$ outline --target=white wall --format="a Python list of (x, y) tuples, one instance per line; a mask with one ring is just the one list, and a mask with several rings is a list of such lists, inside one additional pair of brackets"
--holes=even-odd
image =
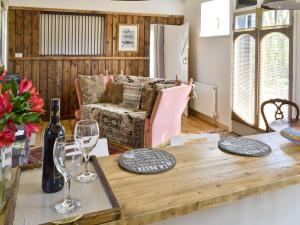
[(217, 86), (217, 110), (218, 116), (217, 121), (225, 125), (230, 126), (231, 122), (230, 116), (231, 106), (231, 68), (232, 36), (201, 38), (199, 37), (201, 16), (201, 3), (205, 0), (185, 0), (184, 9), (185, 22), (190, 23), (190, 66), (189, 68), (191, 76), (197, 81), (212, 84)]
[(102, 0), (9, 0), (11, 6), (22, 6), (33, 7), (56, 8), (74, 9), (85, 10), (105, 11), (122, 12), (141, 13), (162, 14), (183, 15), (183, 4), (182, 0), (162, 0), (140, 1), (124, 1)]

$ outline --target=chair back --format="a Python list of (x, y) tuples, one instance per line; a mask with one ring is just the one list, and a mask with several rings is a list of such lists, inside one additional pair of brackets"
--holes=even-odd
[(265, 107), (269, 104), (275, 105), (276, 109), (274, 116), (275, 116), (275, 120), (284, 119), (284, 113), (282, 109), (283, 105), (287, 105), (294, 108), (296, 111), (296, 119), (299, 119), (299, 108), (297, 104), (291, 101), (285, 99), (281, 99), (277, 98), (278, 99), (271, 99), (266, 101), (262, 103), (261, 107), (261, 111), (263, 119), (265, 123), (266, 129), (267, 132), (271, 132), (271, 130), (268, 123), (265, 112)]

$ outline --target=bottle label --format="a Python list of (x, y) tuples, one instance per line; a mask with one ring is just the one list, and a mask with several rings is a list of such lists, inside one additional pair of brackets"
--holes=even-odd
[(55, 110), (51, 110), (51, 116), (60, 117), (60, 110), (54, 111)]
[(62, 174), (60, 173), (59, 172), (54, 165), (54, 173), (53, 171), (54, 176), (54, 180), (59, 179), (62, 177)]

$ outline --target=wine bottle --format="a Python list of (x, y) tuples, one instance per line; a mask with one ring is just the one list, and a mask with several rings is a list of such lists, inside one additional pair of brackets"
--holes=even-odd
[(54, 164), (53, 157), (53, 151), (55, 140), (59, 137), (65, 135), (65, 131), (64, 127), (60, 123), (60, 99), (56, 98), (52, 99), (51, 98), (50, 115), (50, 121), (49, 125), (46, 129), (44, 134), (43, 149), (43, 163), (42, 186), (42, 190), (47, 193), (54, 193), (59, 191), (63, 188), (64, 184), (64, 180), (63, 176), (59, 173)]

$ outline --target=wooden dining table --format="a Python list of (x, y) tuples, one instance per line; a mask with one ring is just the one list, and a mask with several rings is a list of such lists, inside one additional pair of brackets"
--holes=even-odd
[(269, 124), (270, 129), (276, 132), (280, 132), (282, 129), (289, 128), (299, 128), (300, 131), (300, 119), (277, 119), (279, 120), (275, 120), (270, 123)]
[[(141, 175), (128, 172), (122, 169), (118, 164), (119, 155), (114, 155), (97, 158), (109, 185), (121, 205), (121, 217), (114, 221), (105, 223), (105, 225), (206, 225), (230, 225), (234, 224), (253, 225), (299, 225), (300, 217), (300, 146), (289, 141), (275, 132), (246, 137), (263, 142), (271, 147), (272, 151), (268, 156), (260, 157), (247, 157), (230, 154), (219, 150), (217, 141), (172, 147), (163, 149), (176, 157), (176, 164), (173, 169), (164, 173), (149, 175)], [(88, 192), (85, 186), (82, 190), (85, 194), (93, 196), (99, 195), (99, 192)], [(88, 199), (80, 193), (77, 197), (81, 200)], [(5, 213), (0, 216), (0, 225), (5, 218)], [(76, 221), (80, 224), (98, 224), (96, 223), (82, 223)], [(34, 178), (40, 180), (39, 175)], [(76, 192), (72, 195), (76, 198)], [(26, 207), (33, 203), (29, 202)]]

